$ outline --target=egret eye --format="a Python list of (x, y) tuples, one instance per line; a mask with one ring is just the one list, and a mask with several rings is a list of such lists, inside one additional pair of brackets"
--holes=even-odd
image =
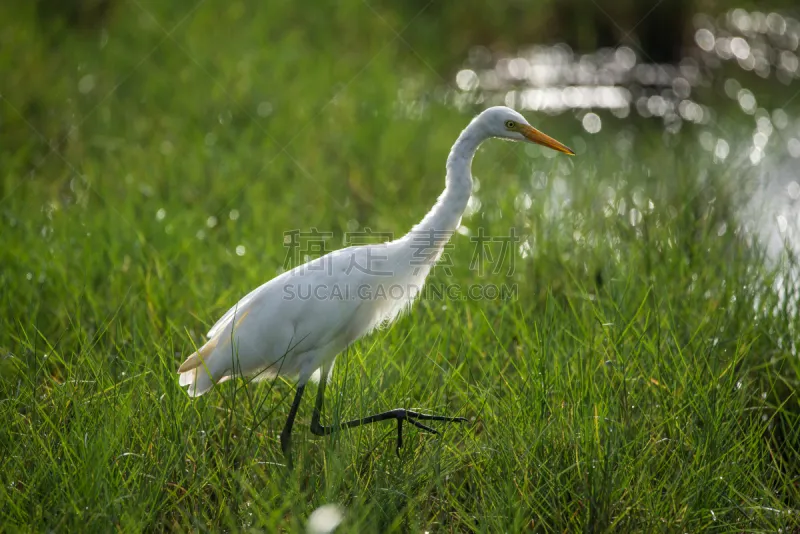
[(509, 120), (505, 122), (505, 125), (507, 129), (513, 129), (515, 126), (516, 125), (514, 121), (510, 120)]

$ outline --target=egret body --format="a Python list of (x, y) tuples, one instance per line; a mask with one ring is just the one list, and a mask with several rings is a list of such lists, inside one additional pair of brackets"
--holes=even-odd
[[(413, 302), (451, 235), (458, 227), (472, 191), (471, 162), (479, 144), (490, 138), (533, 142), (570, 155), (574, 154), (569, 148), (532, 127), (521, 114), (506, 107), (492, 107), (477, 115), (461, 133), (450, 151), (446, 166), (445, 189), (429, 212), (407, 235), (390, 242), (341, 249), (287, 271), (250, 292), (221, 317), (207, 334), (208, 341), (179, 367), (179, 385), (188, 387), (188, 394), (193, 397), (206, 393), (217, 383), (236, 376), (255, 376), (259, 379), (281, 376), (298, 376), (298, 386), (281, 439), (282, 449), (291, 465), (290, 445), (292, 426), (307, 381), (318, 371), (321, 378), (311, 425), (312, 433), (328, 435), (333, 429), (319, 424), (325, 389), (336, 356), (351, 344), (377, 327), (391, 322)], [(398, 450), (402, 443), (403, 420), (433, 434), (437, 432), (419, 421), (461, 422), (465, 419), (422, 414), (400, 408), (361, 419), (341, 423), (340, 427), (348, 428), (387, 419), (398, 420)]]

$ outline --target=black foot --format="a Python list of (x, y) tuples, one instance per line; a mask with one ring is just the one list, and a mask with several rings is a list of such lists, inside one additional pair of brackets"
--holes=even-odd
[(420, 429), (433, 434), (440, 434), (440, 432), (419, 422), (418, 420), (424, 420), (446, 422), (465, 422), (468, 420), (463, 417), (453, 417), (429, 415), (400, 408), (386, 412), (389, 418), (394, 418), (398, 420), (397, 435), (397, 441), (396, 454), (400, 458), (400, 450), (403, 444), (402, 431), (403, 420), (405, 420)]
[[(440, 434), (438, 431), (418, 421), (461, 422), (465, 422), (468, 420), (463, 417), (453, 417), (430, 415), (408, 410), (402, 408), (398, 408), (363, 418), (347, 421), (337, 426), (341, 429), (353, 428), (369, 424), (392, 419), (396, 419), (398, 423), (397, 432), (397, 447), (396, 451), (398, 455), (403, 443), (402, 434), (403, 421), (406, 421), (420, 429), (433, 434)], [(316, 435), (322, 436), (329, 435), (333, 432), (333, 427), (329, 426), (323, 426), (319, 423), (320, 415), (320, 409), (315, 409), (312, 417), (311, 428), (311, 432)]]

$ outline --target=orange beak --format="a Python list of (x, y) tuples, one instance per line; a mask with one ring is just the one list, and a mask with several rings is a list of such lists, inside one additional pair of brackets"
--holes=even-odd
[(574, 151), (558, 141), (534, 128), (527, 125), (519, 125), (518, 130), (525, 138), (532, 142), (555, 150), (570, 155), (575, 155)]

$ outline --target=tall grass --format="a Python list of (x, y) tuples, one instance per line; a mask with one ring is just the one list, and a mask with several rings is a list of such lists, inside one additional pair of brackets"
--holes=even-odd
[[(692, 130), (670, 137), (646, 124), (605, 122), (600, 134), (588, 137), (564, 117), (531, 116), (532, 123), (568, 144), (582, 134), (586, 149), (577, 158), (554, 157), (535, 148), (495, 142), (480, 150), (474, 165), (479, 203), (430, 280), (432, 287), (504, 286), (514, 289), (513, 299), (448, 299), (430, 295), (397, 323), (366, 338), (338, 358), (323, 417), (330, 423), (399, 406), (468, 417), (469, 424), (445, 426), (440, 438), (409, 429), (398, 459), (393, 424), (373, 425), (319, 439), (310, 435), (311, 394), (302, 405), (295, 430), (295, 470), (287, 473), (277, 440), (294, 391), (292, 382), (227, 383), (193, 402), (177, 385), (175, 370), (214, 320), (236, 299), (285, 267), (284, 231), (317, 229), (332, 232), (331, 249), (353, 228), (402, 234), (421, 218), (443, 186), (443, 164), (450, 144), (469, 118), (429, 97), (443, 81), (424, 64), (434, 50), (413, 51), (389, 29), (413, 22), (348, 1), (299, 15), (289, 3), (167, 6), (130, 2), (121, 7), (105, 34), (69, 34), (54, 52), (22, 14), (14, 40), (31, 43), (25, 60), (0, 47), (1, 61), (21, 77), (3, 86), (2, 113), (8, 142), (0, 152), (3, 167), (0, 263), (0, 531), (301, 531), (311, 511), (324, 503), (338, 503), (346, 514), (340, 532), (469, 531), (756, 531), (798, 528), (798, 373), (796, 317), (774, 278), (793, 266), (766, 264), (737, 218), (737, 186), (748, 170), (696, 149)], [(513, 228), (520, 240), (498, 269), (471, 270), (476, 235), (507, 236)], [(26, 88), (18, 67), (27, 64), (39, 82)]]

